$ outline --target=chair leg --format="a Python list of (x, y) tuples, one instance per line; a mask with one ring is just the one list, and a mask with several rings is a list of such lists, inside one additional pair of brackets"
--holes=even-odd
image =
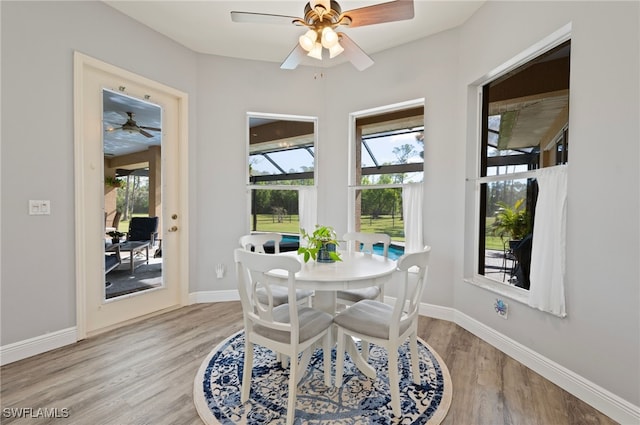
[(417, 338), (415, 333), (409, 336), (410, 345), (411, 365), (414, 383), (419, 384), (421, 382), (419, 366), (419, 356), (417, 342)]
[(287, 355), (280, 353), (276, 353), (276, 360), (280, 362), (283, 369), (286, 369), (288, 366), (288, 361), (289, 359)]
[(389, 388), (391, 395), (391, 404), (393, 413), (396, 418), (401, 418), (401, 408), (399, 387), (400, 385), (398, 365), (398, 352), (397, 347), (392, 347), (388, 349), (388, 360), (389, 382)]
[(241, 394), (241, 403), (245, 403), (249, 399), (250, 391), (250, 387), (252, 374), (253, 358), (253, 354), (254, 348), (252, 342), (245, 342), (245, 347), (243, 376)]
[[(297, 372), (297, 380), (296, 385), (301, 381), (305, 374), (305, 372), (308, 368), (309, 363), (314, 351), (314, 346), (311, 346), (304, 351), (300, 357), (300, 361), (296, 363)], [(292, 359), (292, 364), (298, 360), (296, 359)]]
[(290, 361), (290, 368), (289, 387), (287, 408), (286, 425), (293, 425), (295, 416), (296, 397), (297, 387), (297, 382), (298, 366), (296, 361)]
[(336, 368), (335, 373), (335, 381), (334, 383), (335, 387), (341, 387), (342, 383), (345, 351), (345, 336), (344, 332), (342, 328), (338, 327), (337, 338)]
[(365, 340), (361, 340), (361, 348), (362, 358), (366, 361), (368, 361), (370, 348), (369, 342)]
[(331, 333), (327, 332), (323, 339), (323, 360), (324, 376), (325, 386), (330, 387), (331, 385), (331, 341), (330, 334)]

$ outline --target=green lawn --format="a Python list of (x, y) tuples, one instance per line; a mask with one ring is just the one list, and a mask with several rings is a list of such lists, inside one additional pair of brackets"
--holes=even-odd
[[(394, 219), (390, 216), (380, 216), (377, 219), (373, 219), (369, 216), (361, 216), (361, 231), (368, 233), (385, 233), (390, 234), (393, 240), (400, 241), (405, 241), (404, 235), (403, 222), (398, 216)], [(258, 219), (257, 231), (295, 234), (299, 234), (299, 222), (298, 215), (288, 215), (279, 223), (275, 215), (267, 214), (259, 214)], [(503, 242), (501, 237), (486, 235), (486, 249), (503, 250)], [(129, 220), (119, 222), (118, 230), (122, 232), (128, 232)], [(147, 216), (144, 214), (134, 214), (134, 216)]]
[[(404, 235), (403, 222), (398, 216), (394, 219), (390, 216), (381, 216), (375, 220), (368, 216), (362, 216), (361, 221), (361, 231), (369, 233), (386, 233), (391, 235), (394, 240), (399, 241), (405, 241)], [(278, 222), (276, 216), (269, 214), (258, 214), (257, 231), (287, 233), (295, 234), (299, 233), (299, 221), (297, 215), (289, 215), (283, 218), (282, 222)], [(313, 229), (305, 229), (309, 231)]]

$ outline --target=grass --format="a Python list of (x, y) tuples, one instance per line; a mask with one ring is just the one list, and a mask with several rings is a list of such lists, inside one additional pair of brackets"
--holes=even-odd
[[(373, 219), (369, 216), (361, 216), (361, 231), (369, 233), (386, 233), (391, 235), (393, 240), (400, 241), (405, 241), (404, 234), (403, 221), (398, 217), (394, 219), (390, 216), (383, 216)], [(284, 217), (280, 224), (274, 215), (268, 214), (259, 214), (257, 218), (257, 231), (299, 234), (299, 220), (298, 215), (289, 215)]]
[[(373, 219), (369, 216), (361, 216), (361, 231), (368, 233), (387, 233), (396, 241), (405, 241), (404, 233), (403, 222), (398, 216), (394, 219), (390, 216), (380, 216), (376, 219)], [(258, 231), (269, 232), (275, 232), (293, 234), (299, 234), (299, 219), (298, 215), (286, 215), (280, 224), (274, 215), (270, 214), (259, 214), (257, 226)], [(487, 249), (503, 251), (503, 242), (501, 238), (496, 236), (487, 235), (485, 241)], [(118, 230), (127, 233), (129, 225), (129, 220), (119, 222)], [(148, 215), (142, 214), (133, 214), (134, 217), (143, 217)]]

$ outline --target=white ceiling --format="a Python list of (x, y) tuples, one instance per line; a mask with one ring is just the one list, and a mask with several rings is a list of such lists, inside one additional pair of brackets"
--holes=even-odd
[[(238, 58), (258, 60), (281, 63), (296, 45), (298, 37), (304, 33), (304, 28), (292, 25), (237, 23), (231, 22), (230, 11), (236, 11), (264, 13), (300, 17), (304, 16), (305, 0), (254, 1), (236, 0), (165, 1), (161, 0), (114, 1), (103, 0), (110, 6), (196, 52)], [(415, 17), (410, 20), (353, 28), (344, 27), (343, 31), (369, 55), (461, 25), (485, 2), (448, 0), (442, 1), (414, 0)], [(325, 59), (321, 62), (307, 57), (302, 65), (329, 67), (346, 61), (343, 54), (333, 59)], [(343, 12), (353, 9), (385, 2), (381, 1), (339, 0)]]
[[(252, 12), (302, 17), (306, 2), (302, 0), (259, 1), (227, 0), (168, 1), (164, 0), (110, 1), (102, 0), (108, 5), (196, 52), (245, 59), (268, 61), (280, 64), (295, 46), (304, 29), (293, 25), (282, 25), (235, 23), (231, 21), (230, 11)], [(485, 1), (448, 1), (414, 0), (415, 17), (410, 20), (353, 28), (342, 28), (368, 55), (462, 25)], [(120, 127), (126, 120), (126, 112), (133, 112), (138, 125), (156, 127), (161, 126), (161, 109), (155, 105), (115, 93), (104, 93), (104, 140), (105, 154), (110, 157), (145, 150), (148, 146), (161, 144), (159, 132), (151, 132), (154, 138), (148, 138), (140, 134), (123, 131), (106, 131), (112, 127)], [(381, 1), (343, 0), (339, 2), (343, 12), (385, 2)], [(307, 57), (302, 65), (329, 67), (346, 61), (343, 54), (334, 59), (319, 61)]]

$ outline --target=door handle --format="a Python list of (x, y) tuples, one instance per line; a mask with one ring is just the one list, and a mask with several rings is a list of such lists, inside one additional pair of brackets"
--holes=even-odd
[(167, 230), (170, 232), (175, 232), (179, 229), (178, 228), (177, 226), (173, 226)]

